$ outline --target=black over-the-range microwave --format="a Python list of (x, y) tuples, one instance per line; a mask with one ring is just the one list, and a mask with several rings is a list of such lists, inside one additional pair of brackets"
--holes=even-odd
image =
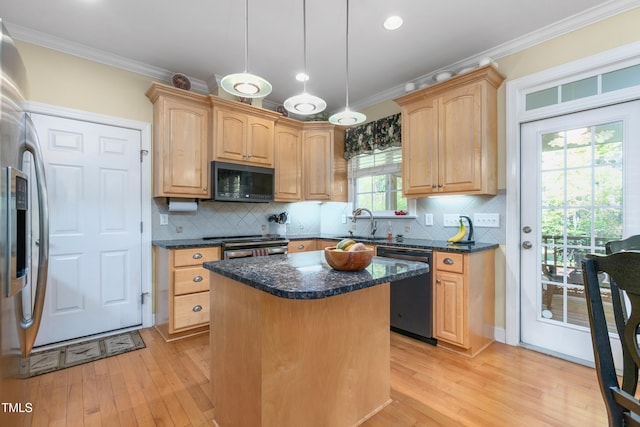
[(250, 202), (269, 202), (274, 200), (274, 169), (216, 161), (211, 162), (212, 200), (219, 201)]

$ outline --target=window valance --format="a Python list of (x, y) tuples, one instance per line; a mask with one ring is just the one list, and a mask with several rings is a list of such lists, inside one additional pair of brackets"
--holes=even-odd
[(358, 126), (350, 128), (345, 131), (345, 149), (344, 156), (347, 160), (357, 155), (371, 153), (376, 149), (381, 150), (391, 147), (397, 147), (401, 146), (401, 115), (399, 113), (394, 115)]

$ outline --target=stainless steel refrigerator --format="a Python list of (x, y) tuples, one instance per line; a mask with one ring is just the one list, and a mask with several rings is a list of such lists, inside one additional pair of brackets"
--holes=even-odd
[[(0, 425), (21, 425), (29, 412), (37, 410), (29, 401), (27, 381), (21, 378), (21, 362), (31, 351), (40, 323), (44, 301), (48, 266), (48, 209), (44, 167), (36, 133), (29, 117), (23, 110), (27, 87), (25, 67), (13, 41), (0, 18), (0, 311)], [(31, 196), (32, 187), (36, 195)]]

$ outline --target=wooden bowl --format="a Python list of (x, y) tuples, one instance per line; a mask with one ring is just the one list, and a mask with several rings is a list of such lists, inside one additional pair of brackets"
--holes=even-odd
[(324, 253), (326, 261), (333, 269), (341, 271), (358, 271), (367, 267), (371, 262), (374, 253), (374, 249), (368, 247), (366, 250), (349, 252), (350, 251), (335, 251), (336, 247), (334, 246), (324, 248)]

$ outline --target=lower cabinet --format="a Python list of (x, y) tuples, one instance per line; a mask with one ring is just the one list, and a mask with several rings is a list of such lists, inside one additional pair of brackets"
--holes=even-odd
[(210, 312), (209, 285), (209, 271), (202, 267), (203, 262), (221, 260), (221, 248), (215, 247), (176, 249), (167, 249), (159, 247), (154, 247), (154, 273), (156, 284), (155, 295), (156, 317), (155, 326), (164, 339), (169, 341), (209, 331)]
[(433, 263), (434, 274), (433, 287), (434, 335), (439, 345), (473, 357), (494, 341), (495, 291), (495, 249), (471, 253), (459, 253), (438, 251), (434, 252)]

